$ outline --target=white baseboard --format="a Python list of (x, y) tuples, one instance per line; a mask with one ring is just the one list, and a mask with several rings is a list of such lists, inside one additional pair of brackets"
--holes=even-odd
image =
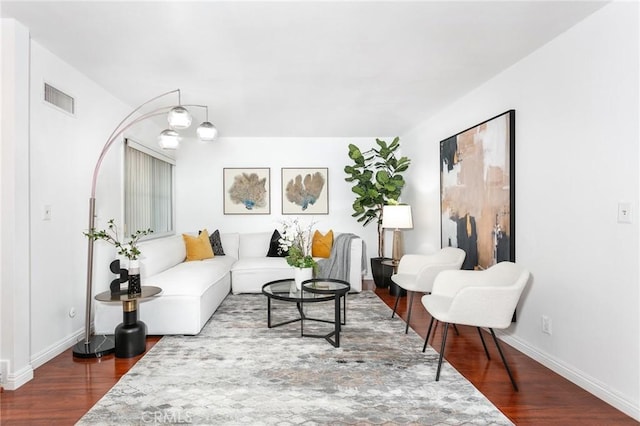
[(549, 355), (510, 335), (496, 331), (496, 335), (503, 341), (563, 377), (619, 410), (628, 415), (636, 420), (640, 421), (640, 406), (637, 401), (631, 401), (616, 393), (609, 388), (604, 384), (590, 376), (572, 367), (565, 364)]
[(9, 372), (10, 360), (0, 360), (1, 371), (0, 378), (2, 386), (7, 390), (15, 390), (31, 380), (34, 376), (34, 370), (56, 357), (74, 345), (84, 337), (84, 329), (80, 329), (73, 333), (73, 334), (62, 339), (40, 352), (32, 355), (31, 361), (30, 365), (17, 372)]
[(34, 371), (33, 367), (30, 365), (25, 367), (17, 372), (9, 372), (9, 366), (10, 364), (8, 360), (1, 360), (2, 366), (2, 385), (5, 390), (15, 390), (26, 383), (33, 379)]
[(31, 363), (34, 369), (43, 365), (68, 349), (74, 345), (83, 338), (85, 330), (81, 329), (61, 340), (60, 340), (42, 351), (32, 356)]

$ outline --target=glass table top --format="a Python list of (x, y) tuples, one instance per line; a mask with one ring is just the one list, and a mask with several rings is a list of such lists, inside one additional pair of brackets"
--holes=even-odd
[(330, 280), (316, 279), (311, 280), (302, 284), (308, 288), (304, 290), (297, 290), (294, 279), (284, 279), (267, 283), (262, 288), (262, 293), (270, 297), (282, 300), (297, 301), (321, 301), (333, 299), (336, 291), (341, 292), (346, 292), (350, 287), (348, 283)]

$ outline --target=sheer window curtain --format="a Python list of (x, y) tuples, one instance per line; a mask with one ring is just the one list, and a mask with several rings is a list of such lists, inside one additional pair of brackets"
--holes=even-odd
[(162, 159), (152, 151), (128, 139), (125, 150), (125, 231), (130, 234), (136, 231), (151, 228), (154, 232), (154, 237), (173, 233), (173, 164), (167, 160)]

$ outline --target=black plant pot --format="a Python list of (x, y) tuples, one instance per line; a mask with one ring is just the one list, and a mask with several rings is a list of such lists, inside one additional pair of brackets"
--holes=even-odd
[(373, 279), (375, 284), (377, 288), (388, 288), (390, 283), (390, 278), (393, 273), (393, 266), (383, 265), (382, 262), (386, 260), (390, 260), (392, 259), (381, 257), (377, 257), (375, 258), (371, 258), (371, 267)]

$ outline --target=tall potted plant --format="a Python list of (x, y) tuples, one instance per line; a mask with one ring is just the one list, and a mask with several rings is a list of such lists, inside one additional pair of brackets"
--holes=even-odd
[(372, 272), (376, 286), (383, 287), (384, 281), (381, 275), (381, 267), (380, 263), (384, 258), (383, 254), (384, 246), (384, 234), (382, 226), (383, 212), (383, 205), (396, 202), (400, 196), (405, 183), (402, 173), (406, 171), (410, 164), (410, 160), (404, 156), (397, 158), (396, 152), (400, 146), (399, 137), (395, 137), (389, 145), (385, 140), (376, 139), (377, 146), (363, 153), (355, 144), (349, 144), (349, 157), (353, 162), (353, 164), (345, 166), (344, 171), (348, 175), (345, 180), (354, 184), (351, 191), (357, 195), (352, 205), (354, 212), (351, 217), (356, 217), (358, 222), (362, 222), (363, 226), (375, 221), (377, 225), (378, 239), (378, 258), (371, 258)]

